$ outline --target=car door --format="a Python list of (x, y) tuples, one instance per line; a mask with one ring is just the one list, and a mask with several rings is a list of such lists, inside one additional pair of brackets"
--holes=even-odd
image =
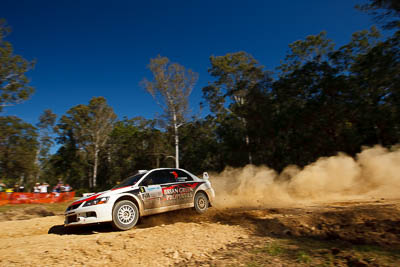
[(180, 205), (192, 202), (194, 190), (192, 184), (189, 182), (193, 182), (193, 178), (186, 173), (176, 169), (169, 169), (165, 171), (165, 176), (170, 183), (162, 185), (163, 196), (162, 198), (165, 202), (165, 206), (169, 206)]
[(146, 210), (152, 209), (156, 209), (162, 207), (161, 197), (163, 196), (162, 189), (160, 183), (160, 177), (162, 177), (162, 175), (161, 171), (154, 171), (147, 175), (144, 179), (140, 184), (139, 187), (140, 192), (140, 196), (143, 202), (144, 208)]
[(163, 179), (162, 190), (163, 195), (162, 198), (162, 205), (165, 207), (173, 206), (178, 205), (180, 204), (179, 191), (179, 187), (177, 186), (177, 182), (174, 175), (169, 168), (162, 171), (162, 181)]
[(174, 173), (176, 177), (177, 184), (179, 185), (180, 189), (180, 193), (181, 203), (184, 204), (192, 202), (194, 195), (194, 190), (198, 183), (194, 183), (192, 176), (182, 170), (174, 170)]

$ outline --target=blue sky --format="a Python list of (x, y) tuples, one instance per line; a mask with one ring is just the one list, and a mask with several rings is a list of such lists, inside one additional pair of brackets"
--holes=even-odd
[(157, 1), (153, 0), (144, 1), (60, 0), (2, 0), (0, 4), (0, 18), (5, 18), (14, 31), (7, 38), (13, 45), (16, 53), (29, 60), (37, 59), (37, 66), (28, 74), (36, 91), (30, 100), (13, 107), (7, 107), (1, 115), (15, 115), (34, 125), (41, 113), (46, 109), (51, 109), (60, 116), (73, 106), (87, 103), (94, 96), (104, 96), (120, 118), (140, 116), (152, 119), (161, 111), (151, 98), (139, 84), (144, 77), (151, 78), (151, 74), (147, 67), (150, 59), (158, 55), (165, 56), (199, 73), (199, 80), (191, 96), (191, 108), (196, 111), (202, 98), (201, 88), (212, 80), (207, 71), (211, 54), (217, 56), (232, 52), (245, 51), (251, 54), (268, 69), (274, 69), (284, 57), (288, 49), (288, 44), (312, 34), (316, 34), (323, 30), (327, 31), (329, 37), (338, 45), (348, 42), (353, 32), (371, 27), (373, 23), (370, 17), (353, 8), (356, 4), (365, 3), (365, 0), (282, 0), (278, 1), (246, 0)]

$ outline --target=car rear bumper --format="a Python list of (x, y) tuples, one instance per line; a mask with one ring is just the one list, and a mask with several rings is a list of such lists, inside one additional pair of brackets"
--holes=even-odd
[(210, 206), (212, 206), (215, 198), (215, 191), (212, 189), (214, 188), (210, 188), (205, 190), (207, 194), (210, 204)]

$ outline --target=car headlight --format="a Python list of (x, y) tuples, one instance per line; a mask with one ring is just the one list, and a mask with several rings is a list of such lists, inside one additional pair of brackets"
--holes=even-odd
[(96, 205), (101, 204), (107, 203), (107, 202), (109, 199), (109, 197), (102, 197), (98, 198), (91, 200), (85, 202), (83, 206), (84, 207)]

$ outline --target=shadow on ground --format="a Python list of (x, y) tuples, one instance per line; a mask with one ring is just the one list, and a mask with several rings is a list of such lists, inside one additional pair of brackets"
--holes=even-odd
[(48, 234), (67, 235), (90, 235), (100, 233), (106, 233), (110, 232), (115, 231), (110, 224), (105, 223), (103, 224), (98, 224), (88, 225), (78, 226), (66, 227), (63, 225), (57, 225), (53, 226), (48, 230)]
[[(172, 224), (180, 222), (198, 222), (215, 221), (211, 215), (213, 210), (209, 210), (210, 215), (206, 213), (201, 215), (197, 214), (194, 210), (190, 209), (184, 209), (182, 210), (173, 211), (160, 214), (153, 215), (140, 218), (139, 222), (135, 227), (139, 229), (151, 228), (156, 226)], [(95, 224), (76, 226), (64, 227), (64, 225), (57, 225), (53, 226), (49, 229), (48, 234), (66, 235), (70, 234), (81, 235), (87, 235), (117, 231), (112, 227), (110, 223), (103, 223), (99, 224)]]

